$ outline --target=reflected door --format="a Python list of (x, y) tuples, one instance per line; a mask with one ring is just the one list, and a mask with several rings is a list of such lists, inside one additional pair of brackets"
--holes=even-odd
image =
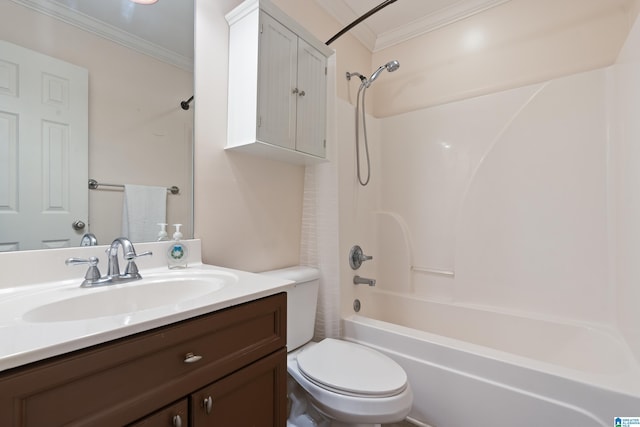
[(88, 70), (0, 40), (0, 251), (66, 247), (78, 245), (84, 230), (74, 228), (75, 221), (88, 222)]

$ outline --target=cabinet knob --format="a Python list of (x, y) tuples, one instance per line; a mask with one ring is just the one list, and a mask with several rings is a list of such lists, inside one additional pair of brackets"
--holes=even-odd
[(304, 90), (303, 90), (299, 92), (299, 96), (304, 97), (306, 94)]
[(205, 409), (206, 414), (210, 414), (212, 409), (212, 398), (210, 395), (203, 400), (203, 406)]
[(182, 420), (180, 415), (175, 415), (172, 420), (172, 422), (174, 427), (182, 427)]
[(187, 353), (185, 356), (184, 363), (195, 363), (201, 360), (202, 358), (202, 356), (193, 354), (194, 353)]
[(298, 94), (299, 91), (298, 88), (294, 88), (293, 90), (292, 88), (292, 94)]

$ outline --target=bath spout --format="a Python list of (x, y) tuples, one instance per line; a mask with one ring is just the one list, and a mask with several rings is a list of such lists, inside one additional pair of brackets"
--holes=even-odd
[(353, 283), (357, 285), (358, 284), (366, 284), (370, 286), (375, 286), (376, 282), (376, 280), (374, 279), (366, 278), (356, 275), (353, 279)]

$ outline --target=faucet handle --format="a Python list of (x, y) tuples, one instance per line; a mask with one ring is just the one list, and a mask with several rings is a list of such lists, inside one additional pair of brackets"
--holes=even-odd
[(141, 278), (138, 268), (134, 260), (139, 257), (145, 256), (149, 256), (153, 255), (152, 251), (148, 251), (138, 254), (134, 253), (132, 258), (127, 260), (128, 262), (124, 272), (124, 276), (129, 277)]
[(364, 261), (372, 260), (374, 257), (365, 255), (362, 249), (359, 245), (356, 245), (351, 248), (349, 255), (349, 261), (350, 267), (354, 270), (358, 269)]
[(136, 258), (144, 256), (149, 256), (153, 255), (153, 252), (151, 251), (146, 251), (144, 252), (139, 254), (135, 254), (134, 252), (134, 258)]
[(94, 256), (86, 259), (72, 257), (67, 259), (65, 262), (66, 265), (87, 265), (88, 263), (89, 267), (85, 275), (85, 280), (83, 283), (83, 285), (92, 283), (98, 281), (101, 277), (100, 271), (97, 266), (99, 262), (98, 258)]

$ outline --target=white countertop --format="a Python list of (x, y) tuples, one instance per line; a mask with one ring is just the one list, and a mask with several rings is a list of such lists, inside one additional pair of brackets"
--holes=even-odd
[[(0, 283), (0, 372), (11, 368), (138, 333), (253, 300), (286, 291), (294, 282), (241, 271), (191, 262), (187, 269), (175, 271), (166, 267), (140, 268), (143, 280), (95, 288), (79, 288), (85, 269), (74, 270), (76, 278), (30, 284), (22, 283), (18, 286), (13, 287)], [(24, 314), (45, 304), (92, 293), (107, 292), (112, 289), (134, 285), (160, 277), (187, 273), (214, 274), (224, 277), (227, 284), (218, 290), (177, 304), (159, 306), (130, 313), (77, 320), (38, 322), (25, 320)]]

